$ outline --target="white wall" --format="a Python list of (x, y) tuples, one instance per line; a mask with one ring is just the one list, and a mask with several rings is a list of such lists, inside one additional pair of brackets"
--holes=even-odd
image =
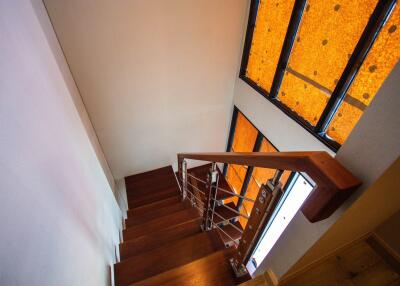
[(60, 49), (52, 39), (50, 24), (41, 1), (12, 1), (2, 0), (0, 4), (0, 151), (0, 285), (111, 285), (111, 268), (116, 258), (115, 248), (119, 241), (119, 232), (121, 228), (121, 213), (112, 192), (113, 178), (109, 183), (98, 148), (93, 138), (94, 133), (89, 132), (90, 125), (84, 117), (84, 109), (77, 107), (76, 90), (60, 54)]
[(104, 151), (116, 179), (135, 173), (174, 163), (178, 152), (199, 151), (224, 151), (232, 107), (233, 89), (239, 61), (243, 20), (245, 16), (247, 1), (241, 0), (137, 0), (127, 1), (85, 0), (44, 0), (49, 14)]

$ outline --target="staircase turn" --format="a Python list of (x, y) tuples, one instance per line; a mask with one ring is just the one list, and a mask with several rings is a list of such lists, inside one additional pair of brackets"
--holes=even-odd
[(129, 209), (126, 221), (126, 228), (123, 232), (123, 238), (124, 242), (120, 244), (120, 253), (121, 261), (114, 266), (116, 286), (139, 285), (237, 285), (251, 277), (246, 276), (238, 280), (230, 266), (229, 260), (233, 255), (233, 248), (227, 248), (218, 230), (203, 232), (200, 226), (202, 218), (197, 209), (192, 207), (188, 201), (182, 201), (179, 187), (171, 165), (159, 169), (131, 176), (125, 178)]

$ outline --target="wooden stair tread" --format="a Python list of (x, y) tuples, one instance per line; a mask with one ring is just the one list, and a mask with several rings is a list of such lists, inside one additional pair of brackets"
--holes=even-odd
[[(238, 228), (237, 230), (235, 227), (234, 227), (230, 224), (225, 225), (223, 226), (219, 226), (224, 230), (222, 231), (217, 228), (217, 229), (222, 240), (225, 245), (230, 244), (232, 241), (232, 239), (235, 240), (235, 241), (240, 239), (242, 235), (243, 230), (243, 229), (239, 222), (234, 222), (233, 224)], [(239, 228), (242, 232), (238, 231)]]
[(201, 227), (201, 220), (199, 219), (180, 224), (170, 228), (159, 231), (130, 240), (120, 244), (120, 252), (121, 260), (123, 260), (150, 250), (161, 247), (166, 244), (176, 240), (184, 238), (202, 232)]
[(140, 215), (134, 215), (128, 216), (128, 217), (125, 222), (125, 224), (127, 227), (146, 223), (151, 220), (160, 217), (174, 213), (182, 210), (191, 208), (191, 204), (186, 201), (187, 202), (179, 202), (158, 208), (154, 209), (153, 211), (144, 213)]
[(127, 185), (137, 183), (137, 182), (145, 180), (149, 178), (153, 178), (159, 176), (161, 176), (167, 174), (167, 175), (174, 171), (173, 170), (171, 165), (163, 167), (160, 168), (145, 172), (129, 176), (125, 177), (125, 181)]
[(213, 285), (225, 286), (238, 285), (252, 278), (248, 275), (240, 278), (236, 278), (229, 263), (229, 258), (233, 256), (233, 251), (230, 249), (225, 249), (214, 253), (185, 265), (178, 267), (130, 285), (131, 286), (157, 286), (161, 285), (168, 286), (182, 285), (189, 286), (215, 286)]
[[(225, 220), (235, 219), (234, 218), (238, 217), (238, 214), (222, 205), (220, 206), (215, 207), (215, 213), (217, 213), (219, 215), (214, 214), (213, 220), (217, 225)], [(236, 207), (233, 202), (231, 202), (225, 205), (233, 209), (236, 209)]]
[(127, 259), (114, 265), (115, 273), (115, 278), (116, 286), (122, 286), (142, 280), (166, 271), (183, 265), (206, 256), (214, 252), (224, 248), (224, 246), (221, 242), (216, 231), (214, 230), (204, 233), (200, 233), (168, 244), (164, 246)]
[(199, 215), (196, 209), (192, 208), (190, 209), (185, 209), (162, 217), (156, 218), (147, 222), (146, 224), (142, 224), (131, 227), (129, 227), (123, 231), (123, 235), (124, 239), (129, 240), (136, 238), (140, 236), (147, 235), (154, 232), (172, 227), (175, 225), (181, 224), (186, 222), (195, 220), (199, 218)]
[(144, 205), (129, 209), (127, 212), (128, 217), (133, 215), (137, 215), (146, 213), (147, 212), (152, 211), (156, 208), (160, 208), (172, 204), (176, 203), (181, 202), (182, 199), (179, 193), (175, 196), (164, 199), (152, 202)]
[(128, 197), (135, 196), (145, 195), (145, 194), (161, 190), (168, 187), (177, 186), (177, 181), (173, 173), (172, 174), (147, 180), (132, 184), (126, 186), (127, 192)]
[(150, 193), (144, 196), (142, 196), (135, 198), (128, 198), (128, 206), (131, 208), (139, 207), (140, 206), (151, 203), (181, 194), (179, 189), (178, 186), (172, 186), (174, 187), (167, 188), (161, 191), (156, 192), (154, 193)]

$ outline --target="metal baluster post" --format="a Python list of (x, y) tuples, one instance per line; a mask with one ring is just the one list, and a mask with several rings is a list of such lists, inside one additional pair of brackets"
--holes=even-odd
[(185, 200), (187, 196), (187, 178), (188, 180), (187, 171), (187, 164), (186, 160), (183, 160), (182, 165), (182, 180), (183, 184), (182, 189), (182, 200)]
[(216, 198), (216, 184), (218, 180), (218, 172), (216, 169), (216, 163), (212, 163), (212, 166), (207, 176), (207, 184), (208, 192), (206, 195), (206, 199), (204, 207), (203, 222), (202, 226), (203, 230), (203, 231), (207, 231), (211, 230), (212, 226), (212, 225), (211, 221), (215, 206), (215, 202), (216, 201), (212, 200)]
[(213, 225), (213, 219), (214, 215), (215, 207), (217, 203), (218, 184), (219, 182), (219, 174), (218, 172), (216, 163), (215, 162), (212, 164), (211, 173), (210, 171), (211, 180), (210, 193), (212, 194), (211, 209), (211, 215), (209, 223), (210, 225), (210, 229), (212, 229)]

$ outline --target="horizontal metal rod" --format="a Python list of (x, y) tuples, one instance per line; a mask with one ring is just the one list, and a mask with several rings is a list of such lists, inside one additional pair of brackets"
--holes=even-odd
[(223, 232), (226, 236), (230, 238), (233, 242), (234, 243), (237, 245), (239, 245), (239, 243), (237, 243), (235, 239), (234, 239), (223, 230), (223, 229), (213, 222), (212, 221), (212, 225), (216, 227)]
[(188, 176), (189, 176), (198, 181), (204, 184), (207, 184), (207, 182), (200, 179), (194, 176), (189, 173), (188, 172)]
[[(220, 190), (224, 192), (240, 198), (247, 201), (254, 203), (256, 201), (251, 199), (250, 199), (235, 193), (224, 189), (220, 187), (218, 187), (218, 190)], [(188, 173), (188, 177), (189, 176), (198, 181), (204, 184), (208, 184), (206, 182)], [(187, 182), (189, 184), (192, 186), (191, 184)]]
[(222, 216), (217, 213), (214, 212), (214, 214), (218, 216), (224, 220), (219, 223), (226, 222), (228, 222), (230, 224), (237, 230), (242, 234), (244, 232), (232, 223), (231, 224), (230, 219), (226, 219), (222, 217)]
[(220, 190), (227, 193), (232, 194), (232, 195), (240, 198), (247, 201), (254, 203), (256, 201), (248, 198), (247, 198), (244, 196), (228, 191), (222, 188), (218, 187), (218, 190)]
[(205, 195), (205, 192), (202, 191), (190, 183), (188, 181), (187, 184), (188, 184), (192, 187), (198, 191), (202, 194)]
[[(249, 219), (249, 216), (247, 216), (243, 214), (242, 214), (238, 211), (224, 204), (220, 205), (223, 206), (228, 209), (234, 212), (240, 216), (245, 217), (243, 218)], [(219, 201), (212, 198), (212, 200), (216, 201), (217, 202)]]
[(191, 194), (194, 199), (195, 199), (199, 202), (204, 206), (204, 202), (196, 197), (191, 191), (187, 190), (187, 192)]
[(204, 208), (201, 208), (196, 205), (193, 207), (196, 207), (202, 214), (204, 212)]
[(190, 183), (188, 182), (186, 182), (186, 183), (198, 191), (202, 194), (205, 195), (205, 192), (201, 191), (201, 190)]

